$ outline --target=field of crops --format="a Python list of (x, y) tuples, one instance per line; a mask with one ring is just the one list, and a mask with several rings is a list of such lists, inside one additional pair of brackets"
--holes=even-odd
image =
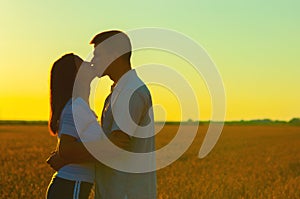
[[(284, 126), (226, 126), (217, 144), (211, 153), (203, 159), (198, 159), (197, 155), (205, 134), (207, 126), (199, 126), (197, 136), (192, 145), (181, 158), (169, 166), (158, 171), (157, 175), (158, 191), (158, 198), (167, 199), (186, 199), (195, 198), (212, 199), (259, 198), (266, 198), (293, 199), (300, 198), (300, 127), (283, 125)], [(10, 126), (0, 125), (0, 166), (0, 199), (14, 198), (37, 199), (44, 198), (47, 186), (54, 171), (44, 162), (48, 155), (55, 147), (56, 138), (49, 135), (46, 126), (20, 126), (14, 125)], [(163, 147), (175, 136), (178, 126), (165, 126), (157, 137), (157, 147)]]

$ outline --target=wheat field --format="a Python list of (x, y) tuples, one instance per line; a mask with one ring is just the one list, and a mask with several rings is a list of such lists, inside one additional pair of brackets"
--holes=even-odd
[[(203, 159), (198, 159), (197, 155), (208, 125), (199, 126), (197, 137), (188, 150), (176, 161), (167, 167), (157, 171), (157, 186), (158, 198), (163, 199), (220, 199), (226, 198), (231, 199), (265, 198), (294, 199), (300, 198), (300, 127), (284, 125), (264, 126), (225, 126), (218, 142), (211, 153)], [(1, 149), (0, 162), (1, 166), (0, 173), (0, 198), (7, 199), (23, 198), (33, 199), (44, 198), (48, 184), (54, 171), (44, 162), (56, 144), (56, 138), (49, 135), (46, 125), (28, 125), (24, 126), (16, 125), (9, 126), (1, 125), (0, 130)], [(157, 149), (168, 144), (177, 132), (178, 126), (169, 125), (164, 127), (157, 137)]]

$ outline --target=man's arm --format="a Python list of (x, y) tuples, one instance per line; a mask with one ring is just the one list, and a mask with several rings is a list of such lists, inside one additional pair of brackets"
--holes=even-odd
[[(86, 148), (83, 143), (79, 142), (76, 141), (76, 138), (66, 135), (63, 134), (61, 137), (58, 149), (59, 154), (62, 158), (68, 162), (73, 163), (79, 163), (83, 162), (96, 161), (96, 159), (90, 154)], [(123, 149), (127, 149), (129, 145), (130, 139), (128, 135), (123, 132), (119, 130), (115, 131), (113, 131), (108, 137), (111, 142), (117, 146)]]
[(86, 148), (83, 143), (77, 141), (76, 138), (73, 137), (68, 135), (62, 134), (60, 140), (58, 148), (58, 152), (62, 159), (63, 158), (66, 162), (73, 163), (79, 163), (86, 162), (95, 161), (95, 158), (90, 154)]
[[(58, 170), (62, 167), (66, 165), (71, 163), (94, 162), (98, 162), (96, 158), (90, 154), (82, 142), (77, 142), (76, 138), (68, 135), (62, 134), (57, 151), (51, 154), (47, 161), (47, 162), (54, 170)], [(121, 148), (125, 150), (129, 148), (130, 140), (129, 136), (123, 132), (118, 130), (111, 133), (109, 139), (112, 143)], [(109, 146), (102, 148), (104, 153), (113, 158), (116, 157), (117, 159), (117, 155), (114, 149), (110, 150)], [(102, 144), (105, 146), (106, 142), (99, 142), (97, 143)]]
[(68, 164), (73, 163), (78, 163), (96, 161), (92, 155), (86, 150), (85, 146), (81, 143), (76, 141), (76, 138), (68, 135), (62, 134), (60, 140), (58, 144), (58, 150), (56, 151), (51, 153), (49, 157), (46, 161), (53, 169), (57, 171), (62, 167)]

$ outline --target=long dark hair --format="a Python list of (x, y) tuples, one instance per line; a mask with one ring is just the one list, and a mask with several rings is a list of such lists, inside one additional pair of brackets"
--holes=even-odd
[(49, 129), (51, 135), (56, 135), (59, 127), (59, 120), (63, 109), (66, 104), (72, 97), (73, 88), (77, 72), (78, 71), (75, 60), (76, 58), (82, 62), (82, 59), (76, 55), (71, 53), (63, 56), (54, 63), (51, 70), (50, 83), (50, 103), (51, 109), (49, 123)]

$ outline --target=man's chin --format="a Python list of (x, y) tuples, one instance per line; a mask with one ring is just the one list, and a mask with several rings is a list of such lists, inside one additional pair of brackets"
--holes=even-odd
[(107, 76), (108, 75), (104, 73), (102, 74), (97, 74), (98, 79), (99, 78)]

